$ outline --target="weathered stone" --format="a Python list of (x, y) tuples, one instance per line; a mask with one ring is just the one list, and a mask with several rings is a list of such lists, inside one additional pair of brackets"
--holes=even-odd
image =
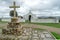
[(45, 34), (45, 35), (47, 38), (52, 36), (49, 34)]
[(38, 34), (33, 34), (33, 36), (38, 36)]
[(41, 34), (41, 38), (45, 38), (45, 35), (43, 34)]

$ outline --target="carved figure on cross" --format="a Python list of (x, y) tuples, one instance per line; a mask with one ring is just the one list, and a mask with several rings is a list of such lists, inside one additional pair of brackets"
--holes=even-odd
[(16, 17), (16, 8), (20, 8), (20, 6), (16, 6), (16, 2), (14, 0), (13, 5), (13, 6), (8, 7), (10, 8), (14, 8), (14, 17)]

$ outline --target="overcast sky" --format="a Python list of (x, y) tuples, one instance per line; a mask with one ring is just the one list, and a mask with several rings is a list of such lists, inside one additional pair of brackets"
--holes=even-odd
[(13, 9), (8, 8), (10, 7), (9, 6), (13, 5), (13, 1), (16, 1), (16, 5), (20, 6), (21, 7), (17, 9), (18, 14), (21, 15), (27, 14), (29, 11), (30, 9), (32, 12), (32, 13), (37, 15), (38, 16), (46, 16), (44, 15), (49, 16), (60, 16), (60, 0), (0, 0), (0, 17), (4, 16), (8, 17), (9, 15), (9, 11)]

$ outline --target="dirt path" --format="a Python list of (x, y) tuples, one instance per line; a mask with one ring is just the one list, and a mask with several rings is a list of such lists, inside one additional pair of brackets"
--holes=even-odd
[(51, 27), (47, 26), (40, 25), (32, 24), (24, 24), (24, 26), (29, 27), (38, 28), (45, 29), (51, 32), (56, 32), (56, 33), (60, 34), (60, 28)]
[(6, 27), (8, 23), (0, 23), (0, 28), (5, 27)]

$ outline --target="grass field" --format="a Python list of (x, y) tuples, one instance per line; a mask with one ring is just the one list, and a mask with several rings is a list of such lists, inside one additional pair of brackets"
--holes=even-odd
[(60, 34), (54, 33), (56, 32), (50, 32), (57, 38), (55, 39), (60, 40)]
[(0, 21), (0, 23), (9, 23), (5, 21), (4, 21)]
[(34, 24), (43, 25), (53, 27), (60, 28), (60, 23), (31, 23)]
[[(53, 27), (60, 28), (60, 23), (29, 23), (32, 24), (43, 25)], [(23, 22), (23, 24), (24, 24), (24, 23)]]

